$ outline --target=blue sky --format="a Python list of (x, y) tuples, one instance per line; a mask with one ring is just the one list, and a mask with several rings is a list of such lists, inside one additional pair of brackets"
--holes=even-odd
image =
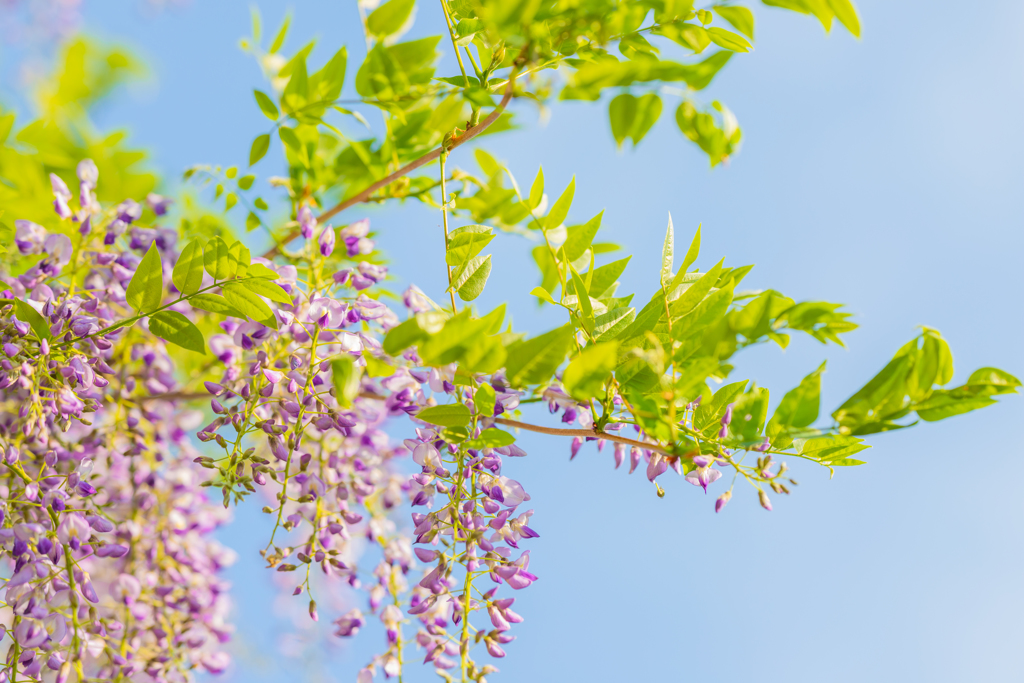
[[(585, 219), (605, 208), (603, 236), (634, 254), (619, 291), (650, 295), (668, 212), (683, 240), (703, 223), (703, 268), (725, 256), (730, 264), (757, 263), (747, 286), (778, 289), (792, 297), (845, 302), (861, 324), (844, 351), (798, 340), (786, 352), (760, 347), (742, 357), (736, 374), (772, 388), (775, 399), (827, 358), (822, 407), (830, 411), (872, 375), (923, 324), (941, 329), (953, 348), (959, 382), (978, 366), (993, 365), (1024, 374), (1022, 296), (1024, 119), (1024, 4), (992, 1), (966, 11), (960, 2), (862, 0), (863, 41), (838, 30), (829, 36), (811, 19), (758, 6), (756, 52), (735, 58), (706, 95), (726, 102), (744, 126), (744, 148), (728, 167), (713, 170), (666, 116), (636, 150), (615, 150), (604, 105), (556, 104), (544, 123), (528, 104), (515, 104), (523, 130), (484, 143), (526, 184), (542, 163), (550, 192), (577, 176), (573, 218)], [(642, 477), (612, 470), (611, 454), (586, 450), (570, 464), (567, 441), (524, 434), (520, 442), (531, 455), (506, 468), (532, 494), (537, 530), (531, 567), (542, 579), (518, 596), (517, 610), (526, 617), (494, 681), (635, 680), (814, 682), (1016, 680), (1024, 676), (1023, 498), (1021, 494), (1023, 401), (1013, 398), (983, 412), (874, 438), (867, 465), (836, 474), (791, 462), (801, 486), (769, 514), (742, 487), (722, 515), (712, 513), (713, 497), (675, 479), (661, 500)], [(92, 34), (125, 42), (150, 62), (152, 77), (101, 107), (99, 124), (127, 127), (169, 180), (193, 162), (236, 164), (245, 161), (251, 138), (267, 127), (250, 96), (260, 71), (236, 44), (250, 29), (247, 2), (197, 1), (154, 15), (135, 0), (86, 1), (85, 22)], [(351, 644), (287, 658), (276, 641), (291, 626), (286, 602), (280, 601), (256, 553), (268, 530), (252, 504), (222, 537), (241, 554), (230, 574), (237, 604), (236, 681), (350, 681), (381, 636), (370, 629)], [(441, 291), (439, 215), (411, 206), (369, 214), (397, 274), (435, 294)], [(538, 311), (527, 295), (537, 279), (522, 240), (495, 241), (495, 271), (479, 306), (486, 309), (508, 298), (517, 329), (541, 331), (560, 322), (552, 311)], [(343, 43), (363, 53), (354, 3), (297, 2), (291, 48), (319, 36), (318, 62)], [(421, 8), (415, 34), (440, 30), (440, 14), (429, 3)], [(259, 1), (266, 24), (276, 27), (287, 5)], [(438, 680), (413, 664), (406, 680)], [(259, 166), (266, 175), (281, 171), (271, 156)]]

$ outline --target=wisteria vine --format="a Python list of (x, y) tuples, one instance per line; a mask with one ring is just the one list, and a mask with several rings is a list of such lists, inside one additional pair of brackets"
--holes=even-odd
[[(766, 510), (795, 485), (784, 457), (806, 460), (831, 469), (859, 465), (864, 436), (905, 426), (909, 415), (931, 422), (986, 406), (1021, 386), (1016, 377), (985, 367), (952, 389), (952, 353), (937, 331), (926, 328), (823, 424), (819, 421), (820, 367), (783, 396), (769, 419), (769, 390), (731, 378), (735, 353), (769, 340), (784, 348), (795, 333), (833, 344), (856, 326), (837, 303), (792, 300), (776, 291), (737, 291), (750, 266), (698, 268), (700, 228), (678, 266), (670, 219), (654, 294), (642, 308), (616, 290), (629, 258), (598, 265), (615, 246), (595, 241), (603, 216), (567, 226), (576, 181), (550, 202), (542, 170), (525, 193), (506, 167), (479, 148), (473, 173), (453, 165), (462, 144), (506, 125), (515, 97), (597, 99), (605, 89), (681, 80), (689, 88), (677, 111), (677, 124), (717, 165), (739, 147), (735, 121), (718, 102), (703, 113), (690, 100), (735, 53), (748, 49), (745, 7), (666, 8), (664, 3), (514, 3), (441, 0), (441, 8), (461, 73), (451, 79), (434, 77), (436, 38), (396, 42), (411, 20), (413, 2), (390, 0), (362, 17), (369, 48), (354, 81), (359, 104), (385, 112), (384, 140), (349, 138), (324, 117), (366, 120), (340, 100), (348, 57), (343, 47), (318, 72), (307, 72), (308, 49), (281, 56), (287, 23), (263, 52), (258, 20), (246, 45), (270, 77), (273, 96), (255, 90), (256, 103), (274, 126), (254, 139), (248, 165), (259, 164), (277, 135), (289, 174), (266, 178), (282, 218), (275, 221), (253, 174), (239, 175), (238, 167), (196, 166), (184, 175), (231, 211), (243, 207), (247, 229), (265, 231), (273, 243), (255, 259), (226, 221), (191, 216), (185, 202), (150, 193), (101, 203), (99, 165), (84, 155), (48, 171), (50, 208), (28, 205), (2, 243), (12, 253), (0, 296), (0, 553), (4, 586), (0, 635), (9, 645), (0, 681), (191, 681), (197, 670), (220, 674), (230, 666), (228, 589), (220, 571), (235, 558), (211, 536), (237, 504), (256, 494), (271, 525), (262, 558), (319, 621), (318, 592), (346, 586), (365, 593), (365, 607), (329, 615), (336, 637), (353, 637), (373, 618), (382, 624), (387, 641), (358, 675), (358, 683), (403, 676), (413, 655), (446, 680), (486, 682), (524, 618), (515, 610), (516, 593), (539, 579), (530, 569), (530, 540), (539, 536), (529, 493), (513, 475), (522, 431), (569, 439), (570, 459), (590, 443), (632, 473), (640, 469), (658, 496), (665, 496), (669, 469), (714, 498), (715, 513), (745, 484)], [(327, 221), (362, 204), (406, 199), (422, 201), (440, 211), (445, 289), (440, 304), (413, 284), (387, 305), (389, 272), (366, 217), (336, 227)], [(541, 282), (530, 296), (565, 313), (564, 325), (531, 337), (511, 329), (504, 306), (482, 313), (473, 307), (492, 273), (487, 247), (500, 231), (530, 239)], [(621, 92), (610, 104), (615, 139), (638, 142), (661, 113), (660, 93)], [(693, 63), (662, 61), (649, 38), (674, 42), (696, 55), (713, 43), (722, 49)], [(829, 2), (829, 11), (855, 34), (860, 27), (846, 2)], [(558, 416), (561, 425), (536, 424), (533, 403)], [(559, 81), (541, 74), (557, 68), (568, 74)], [(615, 43), (626, 60), (608, 54)]]

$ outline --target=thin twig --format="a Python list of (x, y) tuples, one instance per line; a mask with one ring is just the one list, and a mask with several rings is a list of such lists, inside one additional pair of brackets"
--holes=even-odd
[[(340, 212), (357, 204), (368, 201), (374, 193), (432, 161), (439, 158), (445, 148), (442, 146), (415, 160), (382, 179), (374, 183), (359, 193), (327, 210), (317, 217), (317, 221), (325, 221)], [(513, 70), (507, 83), (504, 95), (498, 106), (479, 124), (465, 131), (462, 135), (451, 140), (448, 151), (462, 145), (480, 134), (495, 122), (503, 112), (512, 98), (518, 67), (518, 63)], [(301, 231), (295, 230), (282, 240), (280, 244), (287, 244), (299, 236)], [(264, 258), (272, 258), (279, 253), (277, 245), (263, 255)]]

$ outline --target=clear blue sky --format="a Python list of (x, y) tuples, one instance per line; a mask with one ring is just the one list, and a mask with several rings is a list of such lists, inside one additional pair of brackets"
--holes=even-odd
[[(573, 218), (586, 218), (605, 208), (604, 235), (635, 254), (620, 291), (650, 294), (668, 211), (683, 235), (704, 225), (704, 267), (725, 255), (731, 264), (757, 263), (747, 285), (780, 290), (793, 297), (845, 302), (861, 325), (844, 352), (798, 341), (785, 353), (766, 348), (748, 352), (736, 373), (773, 389), (776, 398), (827, 357), (823, 407), (833, 408), (876, 371), (921, 323), (939, 328), (954, 347), (958, 381), (983, 364), (1023, 374), (1024, 140), (1024, 4), (1010, 0), (969, 7), (946, 0), (860, 1), (865, 38), (858, 42), (840, 29), (828, 37), (813, 20), (758, 6), (756, 53), (735, 58), (709, 93), (730, 105), (744, 127), (744, 148), (729, 167), (712, 170), (666, 116), (637, 150), (617, 151), (607, 128), (605, 105), (557, 104), (544, 125), (527, 104), (516, 105), (525, 129), (485, 143), (527, 184), (542, 163), (550, 187), (578, 178)], [(542, 579), (518, 596), (517, 610), (527, 618), (493, 682), (597, 681), (808, 682), (1024, 680), (1024, 545), (1024, 498), (1021, 494), (1023, 400), (1010, 399), (981, 413), (876, 438), (865, 465), (835, 475), (793, 462), (801, 487), (767, 514), (743, 488), (720, 516), (712, 512), (713, 498), (679, 480), (669, 480), (667, 498), (658, 500), (644, 478), (613, 471), (610, 453), (588, 450), (570, 464), (567, 441), (522, 436), (530, 457), (511, 463), (506, 473), (524, 482), (537, 512), (531, 567)], [(250, 96), (260, 72), (236, 46), (249, 27), (247, 2), (198, 0), (154, 17), (135, 0), (86, 1), (85, 17), (92, 33), (132, 44), (152, 65), (153, 79), (102, 107), (102, 125), (128, 125), (134, 141), (150, 149), (168, 179), (196, 161), (231, 165), (245, 161), (249, 143), (266, 125)], [(276, 636), (290, 629), (290, 608), (304, 627), (304, 603), (279, 599), (256, 553), (268, 531), (252, 504), (222, 537), (241, 554), (234, 569), (238, 662), (230, 681), (349, 681), (381, 637), (370, 629), (352, 645), (283, 655)], [(420, 254), (440, 255), (437, 214), (409, 206), (372, 216), (397, 273), (433, 293), (441, 291), (441, 272)], [(495, 245), (495, 272), (481, 302), (483, 309), (510, 297), (517, 328), (538, 332), (558, 322), (551, 312), (538, 313), (526, 296), (537, 280), (524, 243), (511, 238)], [(320, 61), (344, 41), (356, 56), (363, 52), (354, 2), (297, 2), (291, 48), (317, 35)], [(440, 15), (429, 2), (420, 11), (417, 33), (440, 28)], [(267, 24), (277, 25), (286, 3), (259, 1)], [(427, 668), (411, 665), (407, 681), (436, 680)]]

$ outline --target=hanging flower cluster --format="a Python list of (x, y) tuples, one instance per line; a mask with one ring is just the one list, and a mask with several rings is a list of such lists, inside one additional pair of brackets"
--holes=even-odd
[[(97, 169), (88, 159), (77, 167), (81, 184), (77, 214), (68, 207), (72, 197), (64, 182), (52, 175), (56, 214), (78, 227), (75, 247), (67, 234), (51, 233), (28, 221), (16, 222), (16, 249), (42, 257), (18, 277), (4, 276), (0, 320), (4, 360), (0, 360), (0, 429), (3, 526), (0, 530), (0, 552), (12, 569), (4, 587), (4, 627), (12, 643), (3, 675), (9, 680), (123, 679), (144, 673), (161, 680), (187, 680), (195, 667), (222, 672), (229, 662), (221, 646), (229, 638), (227, 586), (218, 575), (233, 555), (210, 537), (226, 519), (226, 510), (207, 502), (190, 432), (200, 423), (201, 413), (183, 409), (172, 400), (152, 401), (151, 395), (175, 392), (174, 364), (162, 342), (130, 328), (109, 329), (120, 316), (141, 251), (156, 241), (161, 260), (173, 260), (174, 232), (130, 227), (142, 210), (133, 200), (104, 211), (95, 200)], [(102, 226), (121, 223), (132, 244), (105, 240)], [(162, 199), (154, 196), (150, 205), (159, 207)]]

